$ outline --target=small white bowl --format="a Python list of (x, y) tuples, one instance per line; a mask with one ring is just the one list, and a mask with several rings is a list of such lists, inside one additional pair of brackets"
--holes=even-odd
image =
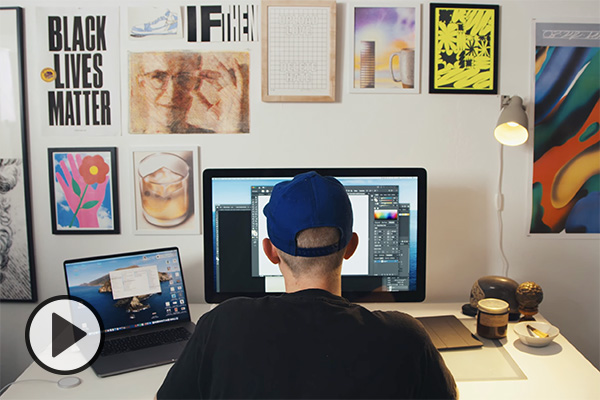
[[(518, 336), (521, 342), (528, 346), (539, 347), (543, 347), (548, 345), (559, 335), (559, 329), (556, 327), (547, 323), (534, 321), (524, 321), (515, 325), (513, 329)], [(540, 337), (526, 327), (529, 325), (542, 332), (548, 334), (548, 337)]]

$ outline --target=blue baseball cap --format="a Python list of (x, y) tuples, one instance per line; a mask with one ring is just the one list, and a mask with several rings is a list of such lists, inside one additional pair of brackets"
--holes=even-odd
[[(307, 172), (296, 176), (290, 181), (281, 182), (274, 186), (269, 202), (262, 211), (267, 218), (267, 229), (269, 237), (274, 246), (287, 254), (304, 257), (316, 257), (328, 255), (343, 249), (347, 246), (352, 236), (353, 217), (351, 203), (344, 187), (338, 180), (332, 177), (324, 177), (315, 172)], [(298, 234), (305, 229), (318, 227), (336, 227), (340, 232), (339, 242), (328, 246), (316, 248), (297, 248), (296, 238)]]

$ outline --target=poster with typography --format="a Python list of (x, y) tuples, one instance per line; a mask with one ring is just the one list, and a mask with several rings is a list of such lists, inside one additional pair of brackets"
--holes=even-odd
[(535, 27), (535, 100), (534, 144), (532, 191), (532, 209), (530, 233), (549, 234), (563, 233), (578, 237), (600, 233), (600, 28), (599, 23), (544, 23), (536, 22)]
[(259, 4), (213, 4), (209, 3), (196, 6), (191, 5), (186, 7), (187, 28), (186, 35), (188, 42), (254, 42), (259, 40), (259, 32), (260, 28), (259, 19)]
[(266, 102), (335, 102), (336, 20), (336, 0), (308, 0), (304, 1), (286, 0), (263, 0), (261, 7), (262, 100)]
[(37, 36), (35, 42), (38, 47), (37, 58), (36, 96), (41, 103), (39, 108), (44, 111), (40, 116), (42, 132), (47, 135), (98, 135), (107, 136), (120, 134), (120, 85), (119, 36), (119, 7), (105, 8), (81, 7), (83, 8), (40, 8), (36, 9), (37, 21)]

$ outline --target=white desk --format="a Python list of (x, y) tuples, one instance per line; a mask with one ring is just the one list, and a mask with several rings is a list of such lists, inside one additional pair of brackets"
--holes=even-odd
[[(528, 347), (520, 343), (512, 328), (515, 323), (510, 323), (507, 338), (501, 340), (503, 354), (508, 353), (525, 376), (520, 379), (473, 381), (457, 380), (461, 399), (591, 399), (596, 400), (600, 399), (600, 373), (590, 362), (585, 359), (565, 337), (559, 335), (552, 344), (543, 348)], [(162, 366), (106, 378), (98, 378), (90, 368), (75, 375), (83, 381), (80, 386), (70, 389), (61, 389), (55, 383), (38, 381), (24, 381), (30, 379), (58, 381), (62, 376), (49, 373), (34, 363), (17, 379), (24, 382), (11, 386), (2, 396), (2, 400), (15, 399), (152, 399), (163, 380), (171, 365)], [(461, 314), (461, 303), (402, 303), (400, 304), (366, 304), (368, 309), (400, 310), (415, 316), (456, 315), (459, 319), (469, 318)], [(194, 320), (210, 309), (210, 305), (198, 304), (190, 307)], [(475, 318), (463, 322), (474, 332), (475, 330)], [(539, 314), (537, 320), (545, 321)], [(455, 359), (459, 352), (451, 355)], [(483, 368), (479, 364), (472, 368)]]

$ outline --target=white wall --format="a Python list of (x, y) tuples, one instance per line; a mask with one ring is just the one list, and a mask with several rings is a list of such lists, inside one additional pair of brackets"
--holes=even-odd
[[(428, 94), (429, 6), (424, 2), (422, 12), (421, 95), (348, 94), (347, 2), (338, 1), (337, 101), (332, 104), (303, 104), (263, 103), (260, 99), (260, 43), (245, 44), (238, 48), (251, 50), (251, 135), (129, 136), (124, 128), (123, 136), (78, 138), (44, 136), (35, 123), (44, 110), (29, 109), (32, 122), (30, 156), (34, 238), (39, 300), (66, 293), (61, 263), (68, 258), (168, 245), (180, 246), (192, 302), (203, 302), (202, 236), (137, 236), (132, 233), (132, 211), (131, 146), (196, 145), (200, 147), (200, 167), (345, 166), (424, 166), (429, 172), (428, 236), (427, 251), (427, 302), (447, 301), (466, 302), (473, 283), (479, 276), (502, 273), (502, 263), (498, 247), (498, 227), (495, 206), (499, 169), (499, 145), (491, 134), (500, 109), (499, 96)], [(545, 297), (540, 309), (597, 368), (600, 364), (600, 296), (600, 253), (598, 240), (539, 239), (527, 237), (532, 142), (524, 146), (505, 149), (504, 191), (506, 203), (504, 214), (504, 246), (511, 266), (509, 276), (519, 282), (533, 280), (542, 286)], [(69, 236), (51, 234), (48, 190), (47, 148), (61, 146), (118, 146), (120, 178), (121, 235)], [(500, 93), (522, 95), (531, 112), (531, 86), (530, 59), (532, 55), (531, 23), (533, 18), (555, 21), (600, 15), (599, 1), (499, 1), (479, 1), (501, 5), (500, 74)], [(0, 310), (1, 385), (15, 379), (31, 362), (24, 343), (25, 323), (35, 304), (19, 303), (1, 303)], [(41, 0), (23, 0), (15, 3), (25, 7), (28, 60), (34, 60), (35, 17), (35, 6), (47, 4)], [(126, 50), (122, 47), (122, 88), (127, 87), (125, 58)], [(123, 122), (127, 116), (127, 92), (123, 89)], [(28, 81), (38, 79), (39, 71), (29, 70)], [(183, 44), (181, 48), (214, 49), (207, 45), (190, 46)], [(98, 4), (91, 0), (59, 4)], [(101, 4), (118, 5), (117, 0), (104, 0)], [(37, 94), (29, 90), (29, 103)]]

